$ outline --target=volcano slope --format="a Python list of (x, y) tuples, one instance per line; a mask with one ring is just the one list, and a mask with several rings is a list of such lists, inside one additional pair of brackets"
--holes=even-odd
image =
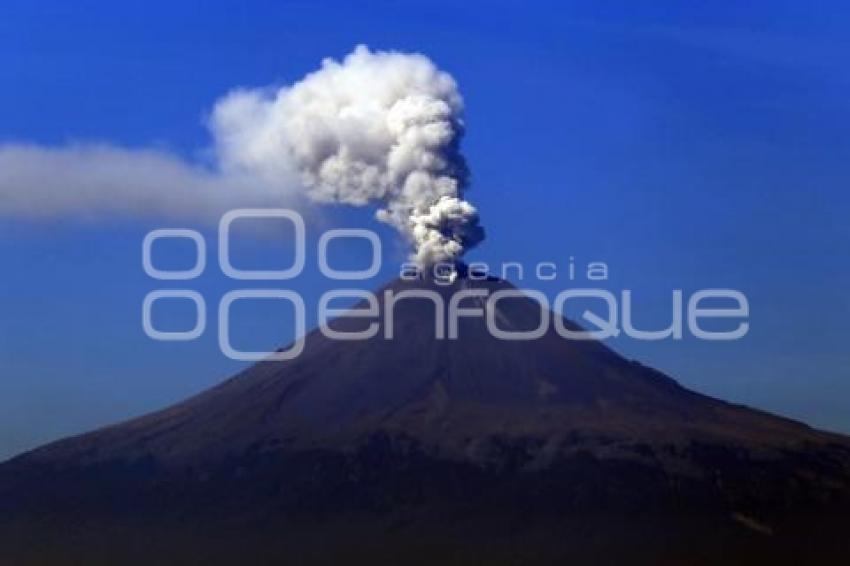
[[(492, 337), (481, 318), (461, 318), (457, 340), (436, 339), (435, 306), (426, 298), (398, 300), (393, 315), (394, 339), (332, 340), (315, 331), (306, 336), (302, 355), (288, 362), (261, 362), (213, 388), (172, 407), (133, 420), (38, 448), (0, 465), (0, 564), (338, 564), (440, 564), (686, 563), (800, 563), (803, 559), (847, 564), (850, 517), (850, 439), (815, 430), (804, 424), (688, 391), (664, 374), (622, 357), (598, 342), (566, 340), (552, 330), (535, 341), (504, 341)], [(479, 288), (491, 293), (512, 287), (506, 281), (461, 278), (446, 287), (427, 280), (393, 282), (382, 291), (430, 290), (446, 300), (457, 290)], [(521, 298), (499, 301), (497, 318), (500, 328), (518, 330), (536, 327), (541, 313), (537, 302)], [(332, 326), (339, 331), (362, 330), (368, 321), (340, 317)]]

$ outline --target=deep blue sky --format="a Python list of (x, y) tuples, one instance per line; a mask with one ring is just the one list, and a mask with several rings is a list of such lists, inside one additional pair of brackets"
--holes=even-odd
[[(478, 205), (490, 237), (472, 258), (489, 262), (606, 261), (611, 269), (610, 289), (631, 288), (641, 297), (635, 316), (647, 324), (664, 321), (670, 290), (728, 286), (746, 292), (751, 304), (751, 334), (736, 343), (612, 341), (612, 347), (672, 374), (684, 384), (710, 394), (789, 415), (823, 427), (850, 432), (850, 350), (847, 346), (850, 276), (850, 200), (849, 9), (836, 2), (613, 2), (523, 3), (393, 2), (354, 6), (349, 2), (153, 2), (14, 2), (4, 2), (0, 24), (0, 141), (59, 145), (72, 141), (96, 141), (132, 147), (157, 146), (193, 159), (210, 144), (203, 118), (217, 98), (234, 87), (289, 82), (316, 68), (322, 57), (342, 57), (356, 45), (423, 52), (458, 79), (467, 104), (465, 149), (474, 177), (469, 198)], [(155, 218), (95, 224), (70, 217), (57, 223), (0, 219), (0, 458), (45, 441), (155, 409), (215, 383), (242, 366), (218, 354), (213, 325), (199, 342), (168, 344), (150, 341), (141, 331), (140, 304), (148, 290), (169, 286), (145, 278), (139, 253), (144, 233), (165, 224)], [(289, 334), (274, 308), (246, 308), (236, 326), (245, 346), (272, 346)], [(310, 225), (375, 227), (385, 235), (387, 268), (371, 285), (387, 280), (403, 253), (367, 213), (333, 210)], [(216, 274), (214, 236), (204, 225), (184, 224), (205, 230), (211, 250), (207, 274), (190, 285), (206, 294), (212, 315), (219, 296), (234, 286)], [(282, 239), (247, 237), (245, 248), (257, 265), (273, 263)], [(291, 286), (306, 293), (309, 310), (325, 283), (309, 273)], [(177, 304), (159, 320), (163, 325), (189, 323)], [(164, 249), (162, 262), (180, 263), (180, 249)], [(562, 279), (542, 286), (548, 293), (575, 284)]]

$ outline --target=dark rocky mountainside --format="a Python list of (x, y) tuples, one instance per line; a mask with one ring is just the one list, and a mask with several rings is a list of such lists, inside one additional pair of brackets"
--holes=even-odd
[[(434, 306), (425, 299), (401, 299), (394, 309), (394, 339), (332, 340), (315, 331), (306, 337), (303, 355), (288, 362), (263, 362), (185, 402), (137, 419), (44, 446), (0, 465), (0, 563), (253, 563), (494, 564), (605, 563), (615, 560), (652, 563), (789, 562), (811, 559), (844, 563), (850, 555), (845, 535), (850, 525), (850, 440), (787, 419), (691, 392), (659, 372), (622, 357), (598, 342), (565, 340), (552, 330), (535, 341), (502, 341), (491, 336), (480, 318), (461, 318), (458, 340), (436, 340)], [(497, 319), (503, 329), (535, 327), (541, 311), (529, 298), (500, 301)], [(460, 279), (445, 287), (426, 280), (392, 283), (387, 290), (434, 290), (448, 301), (452, 293), (464, 288), (509, 289), (505, 281)], [(332, 326), (339, 330), (363, 329), (367, 321), (341, 317)]]

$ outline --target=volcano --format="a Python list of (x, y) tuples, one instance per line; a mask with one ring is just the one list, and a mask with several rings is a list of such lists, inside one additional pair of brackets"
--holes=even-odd
[[(295, 360), (261, 362), (205, 392), (159, 412), (39, 448), (0, 465), (0, 561), (4, 564), (182, 564), (283, 563), (456, 564), (673, 563), (845, 561), (850, 554), (845, 534), (850, 524), (850, 439), (784, 418), (689, 391), (663, 373), (622, 357), (598, 341), (567, 341), (552, 330), (536, 340), (504, 341), (492, 336), (481, 318), (460, 318), (457, 340), (436, 339), (434, 303), (426, 299), (402, 299), (393, 308), (394, 339), (334, 340), (315, 330), (304, 338), (304, 352)], [(428, 279), (392, 282), (384, 291), (426, 290), (448, 299), (460, 289), (482, 288), (489, 293), (514, 287), (502, 280), (461, 277), (447, 286)], [(496, 315), (502, 329), (520, 330), (537, 327), (541, 307), (529, 298), (501, 300)], [(341, 317), (332, 324), (339, 331), (362, 330), (365, 320)]]

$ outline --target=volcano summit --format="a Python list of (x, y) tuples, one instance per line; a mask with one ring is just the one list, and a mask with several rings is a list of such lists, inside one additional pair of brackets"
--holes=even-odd
[[(0, 562), (12, 564), (167, 564), (206, 563), (535, 564), (627, 561), (634, 563), (792, 562), (807, 559), (840, 561), (848, 556), (846, 534), (850, 521), (850, 440), (786, 419), (689, 391), (664, 374), (618, 355), (598, 341), (565, 341), (551, 328), (535, 341), (502, 341), (491, 335), (481, 317), (460, 318), (457, 341), (435, 339), (433, 301), (406, 299), (395, 306), (393, 340), (380, 333), (364, 341), (336, 341), (315, 330), (304, 339), (304, 351), (295, 361), (259, 363), (214, 388), (162, 411), (33, 450), (0, 465)], [(504, 280), (459, 278), (447, 286), (426, 279), (392, 282), (385, 290), (432, 290), (447, 299), (459, 290), (481, 288), (490, 293), (514, 288)], [(497, 317), (502, 328), (519, 330), (536, 327), (541, 315), (537, 302), (520, 298), (499, 302)], [(363, 320), (341, 317), (332, 323), (339, 331), (362, 329)]]

